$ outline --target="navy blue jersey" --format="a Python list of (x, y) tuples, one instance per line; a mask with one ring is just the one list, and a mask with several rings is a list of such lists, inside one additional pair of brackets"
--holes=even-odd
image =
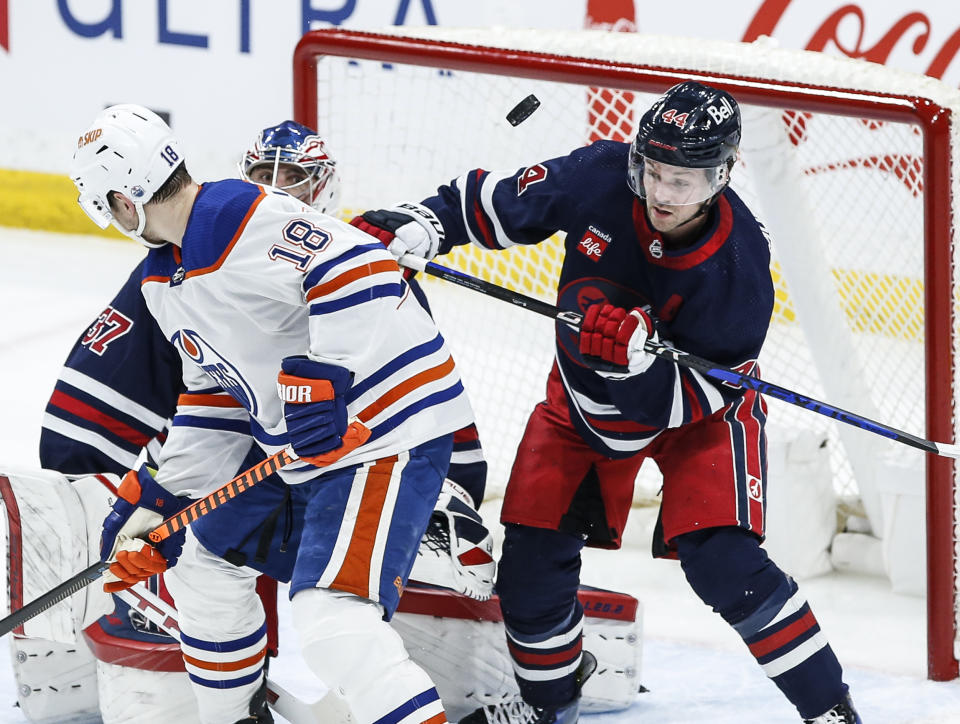
[(176, 350), (164, 337), (147, 308), (139, 287), (144, 267), (142, 261), (133, 271), (116, 296), (74, 345), (65, 363), (45, 412), (40, 442), (40, 466), (67, 474), (81, 474), (111, 472), (121, 475), (134, 466), (144, 446), (155, 457), (163, 440), (183, 385), (180, 359)]
[[(626, 178), (628, 144), (601, 140), (564, 156), (511, 173), (492, 173), (478, 169), (466, 173), (423, 202), (437, 214), (447, 235), (439, 253), (448, 252), (453, 246), (471, 242), (492, 250), (537, 243), (560, 231), (566, 232), (565, 255), (557, 291), (557, 307), (582, 313), (592, 304), (607, 302), (626, 308), (649, 306), (662, 339), (683, 350), (726, 366), (751, 371), (759, 354), (772, 313), (774, 294), (769, 267), (769, 242), (761, 226), (733, 190), (727, 188), (708, 212), (708, 220), (699, 238), (679, 252), (667, 249), (662, 238), (647, 222), (644, 205), (628, 188)], [(712, 414), (743, 394), (741, 390), (709, 379), (659, 357), (645, 373), (619, 380), (606, 379), (585, 365), (579, 353), (577, 333), (562, 324), (557, 324), (556, 355), (575, 426), (595, 450), (611, 457), (626, 457), (639, 451), (664, 429), (677, 427)]]

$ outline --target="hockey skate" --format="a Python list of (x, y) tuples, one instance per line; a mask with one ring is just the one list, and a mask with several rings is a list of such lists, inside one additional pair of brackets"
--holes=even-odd
[(813, 719), (805, 719), (803, 724), (862, 724), (862, 720), (853, 705), (852, 700), (848, 694), (842, 702), (823, 714)]
[(240, 720), (235, 724), (274, 724), (274, 720), (267, 703), (267, 692), (266, 681), (264, 681), (254, 694), (251, 700), (249, 708), (251, 715)]
[(469, 503), (469, 497), (464, 490), (449, 480), (445, 480), (437, 504), (420, 545), (410, 578), (420, 582), (450, 588), (478, 600), (485, 601), (492, 596), (496, 566), (493, 556), (493, 541), (479, 514)]
[(558, 708), (540, 708), (531, 706), (521, 700), (507, 703), (482, 707), (460, 720), (459, 724), (574, 724), (578, 722), (580, 706), (580, 691), (587, 680), (596, 670), (598, 660), (590, 653), (584, 650), (581, 662), (576, 672), (576, 677), (578, 692), (576, 698), (566, 705)]

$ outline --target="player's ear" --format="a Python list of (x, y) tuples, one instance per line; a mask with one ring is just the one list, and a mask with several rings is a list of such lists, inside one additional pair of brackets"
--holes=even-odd
[(135, 207), (133, 202), (130, 198), (119, 192), (115, 191), (109, 191), (107, 196), (111, 212), (115, 215), (128, 215), (135, 212)]

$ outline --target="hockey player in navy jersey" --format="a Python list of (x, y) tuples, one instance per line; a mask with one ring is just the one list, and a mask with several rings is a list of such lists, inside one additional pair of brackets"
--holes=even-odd
[[(270, 721), (262, 700), (264, 614), (253, 594), (254, 565), (290, 583), (294, 618), (308, 666), (340, 695), (359, 723), (400, 715), (414, 721), (446, 721), (429, 677), (407, 657), (399, 638), (381, 619), (391, 617), (438, 496), (450, 458), (454, 432), (472, 423), (472, 414), (444, 340), (423, 308), (413, 300), (390, 254), (355, 229), (316, 212), (284, 192), (231, 180), (197, 186), (186, 171), (179, 143), (158, 116), (139, 106), (115, 106), (103, 111), (80, 139), (72, 168), (81, 206), (101, 227), (111, 223), (151, 247), (142, 281), (143, 294), (164, 335), (178, 346), (186, 384), (154, 475), (144, 467), (127, 475), (112, 513), (104, 522), (102, 553), (114, 562), (106, 579), (110, 589), (124, 588), (176, 563), (166, 578), (180, 610), (184, 657), (204, 722)], [(184, 539), (154, 548), (137, 536), (155, 520), (232, 475), (254, 440), (266, 454), (289, 444), (301, 459), (281, 472), (286, 487), (259, 485), (199, 521)], [(303, 528), (276, 530), (296, 556), (256, 544), (264, 515), (275, 516), (291, 505), (305, 508)]]
[(773, 294), (766, 233), (728, 183), (737, 156), (741, 130), (738, 106), (728, 93), (691, 81), (671, 87), (642, 117), (633, 144), (603, 141), (507, 174), (470, 170), (421, 203), (368, 213), (352, 223), (379, 230), (395, 254), (410, 253), (429, 259), (468, 241), (493, 251), (538, 242), (565, 231), (565, 255), (557, 291), (558, 307), (584, 314), (579, 332), (557, 323), (556, 359), (547, 382), (546, 398), (532, 413), (514, 463), (502, 510), (505, 538), (497, 583), (511, 656), (526, 707), (480, 708), (460, 723), (565, 724), (578, 720), (578, 692), (593, 668), (592, 656), (581, 649), (582, 608), (575, 597), (583, 545), (617, 549), (631, 503), (633, 482), (643, 460), (651, 457), (663, 473), (662, 503), (654, 544), (655, 556), (676, 555), (694, 592), (738, 632), (760, 665), (807, 722), (858, 722), (836, 657), (797, 584), (771, 561), (762, 548), (766, 487), (765, 402), (757, 393), (718, 383), (642, 350), (645, 339), (662, 339), (688, 352), (748, 372), (754, 369), (771, 317)]

